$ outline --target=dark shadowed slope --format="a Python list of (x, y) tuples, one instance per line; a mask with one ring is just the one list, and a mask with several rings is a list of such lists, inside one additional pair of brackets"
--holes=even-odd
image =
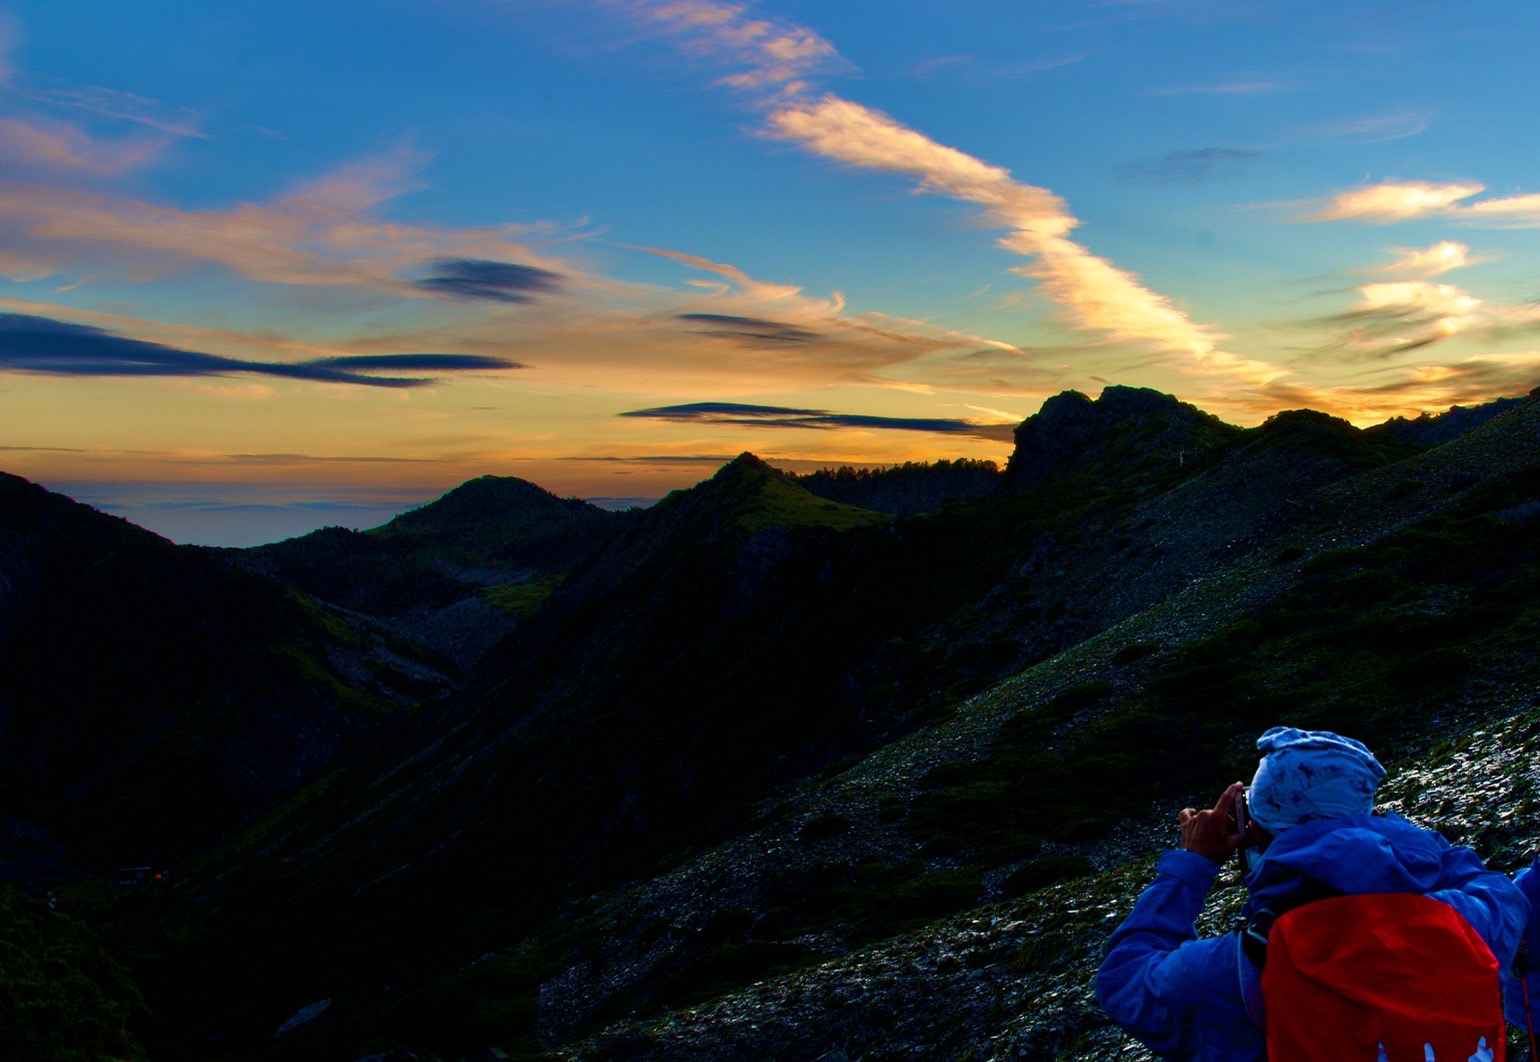
[(92, 868), (180, 859), (227, 834), (233, 826), (325, 768), (337, 753), (399, 711), (450, 687), (443, 663), (394, 635), (335, 615), (279, 583), (235, 568), (208, 551), (178, 546), (15, 477), (0, 477), (0, 584), (8, 588), (0, 618), (0, 795), (12, 826), (4, 856), (25, 862), (46, 852)]

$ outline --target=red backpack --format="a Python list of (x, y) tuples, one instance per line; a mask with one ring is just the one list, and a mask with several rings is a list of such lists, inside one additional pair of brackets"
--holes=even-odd
[(1483, 939), (1452, 906), (1417, 894), (1365, 894), (1312, 900), (1276, 916), (1264, 910), (1245, 931), (1244, 949), (1260, 969), (1269, 1062), (1374, 1062), (1382, 1056), (1392, 1062), (1505, 1062), (1506, 1052), (1498, 963)]

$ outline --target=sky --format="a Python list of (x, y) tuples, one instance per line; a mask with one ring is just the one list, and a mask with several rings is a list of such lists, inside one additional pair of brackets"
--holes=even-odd
[(1533, 59), (1540, 7), (1520, 0), (1266, 0), (456, 0), (168, 0), (132, 5), (83, 0), (0, 0), (0, 467), (182, 542), (248, 546), (332, 524), (366, 529), (480, 474), (520, 476), (556, 493), (620, 507), (694, 484), (745, 450), (787, 469), (1009, 456), (1013, 428), (1054, 394), (1120, 385), (1157, 388), (1240, 426), (1288, 409), (1322, 409), (1361, 426), (1529, 392), (1540, 379), (1540, 137), (1534, 136)]

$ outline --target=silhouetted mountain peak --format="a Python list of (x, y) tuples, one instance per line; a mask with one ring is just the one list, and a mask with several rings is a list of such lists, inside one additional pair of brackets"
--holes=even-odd
[(661, 512), (675, 514), (675, 518), (705, 520), (718, 533), (734, 529), (751, 535), (772, 526), (794, 527), (799, 526), (847, 527), (883, 518), (879, 514), (820, 498), (752, 453), (745, 452), (724, 466), (710, 479), (687, 490), (674, 492), (656, 507)]
[(1251, 463), (1253, 476), (1260, 476), (1264, 467), (1272, 469), (1270, 474), (1287, 479), (1302, 479), (1323, 483), (1339, 476), (1403, 459), (1417, 452), (1418, 446), (1395, 435), (1373, 433), (1358, 428), (1344, 419), (1314, 410), (1300, 409), (1277, 413), (1249, 433), (1254, 437), (1238, 456), (1242, 464)]
[(576, 499), (564, 500), (544, 489), (517, 477), (485, 475), (456, 486), (433, 502), (400, 515), (379, 531), (385, 536), (431, 534), (461, 530), (467, 522), (480, 523), (513, 520), (527, 521), (560, 510), (591, 507)]
[(1309, 432), (1322, 433), (1328, 432), (1343, 435), (1357, 435), (1360, 431), (1346, 420), (1319, 411), (1307, 409), (1281, 411), (1268, 418), (1261, 427), (1262, 433), (1279, 433), (1288, 432), (1305, 433)]
[(745, 451), (726, 464), (714, 474), (709, 482), (717, 484), (766, 484), (782, 476), (779, 472), (752, 452)]
[(1018, 489), (1045, 477), (1091, 469), (1107, 474), (1120, 464), (1134, 471), (1143, 470), (1153, 456), (1166, 455), (1171, 466), (1181, 466), (1237, 438), (1241, 431), (1168, 394), (1146, 388), (1108, 386), (1096, 401), (1078, 391), (1066, 391), (1047, 400), (1038, 413), (1022, 422), (1015, 431), (1015, 448), (1007, 464), (1007, 484)]

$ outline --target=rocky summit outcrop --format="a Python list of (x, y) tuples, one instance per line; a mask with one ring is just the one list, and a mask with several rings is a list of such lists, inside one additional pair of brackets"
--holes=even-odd
[(1241, 431), (1170, 395), (1148, 388), (1108, 386), (1095, 401), (1079, 391), (1067, 391), (1047, 400), (1036, 415), (1027, 418), (1014, 430), (1015, 447), (1006, 467), (1006, 483), (1017, 491), (1045, 478), (1085, 472), (1122, 479), (1145, 475), (1153, 468), (1165, 466), (1175, 470), (1200, 465), (1211, 452), (1235, 440)]

